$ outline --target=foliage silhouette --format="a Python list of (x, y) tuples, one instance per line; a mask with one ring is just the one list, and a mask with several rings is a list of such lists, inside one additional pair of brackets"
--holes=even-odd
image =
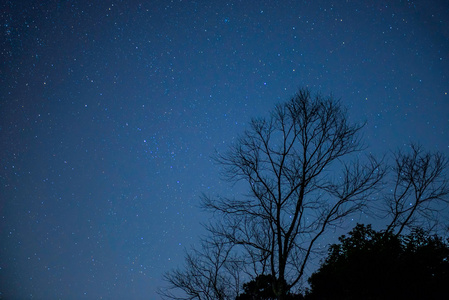
[(305, 299), (396, 299), (445, 299), (449, 294), (449, 247), (440, 237), (427, 235), (423, 230), (417, 230), (407, 235), (399, 235), (386, 231), (374, 231), (370, 225), (358, 225), (346, 236), (339, 237), (340, 243), (330, 247), (328, 256), (320, 268), (309, 279), (311, 289)]
[[(275, 283), (277, 279), (271, 275), (260, 275), (253, 280), (243, 285), (244, 292), (237, 297), (236, 300), (272, 300), (277, 299), (274, 291)], [(297, 294), (288, 293), (285, 297), (285, 299), (292, 300), (300, 300), (304, 299), (301, 294)]]

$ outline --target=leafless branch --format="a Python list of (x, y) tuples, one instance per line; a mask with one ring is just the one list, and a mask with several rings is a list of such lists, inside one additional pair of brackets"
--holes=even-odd
[(397, 152), (394, 157), (394, 165), (392, 168), (392, 176), (394, 185), (389, 194), (385, 200), (386, 211), (391, 220), (386, 231), (395, 231), (398, 236), (404, 229), (424, 225), (423, 223), (427, 223), (428, 227), (432, 227), (438, 219), (438, 214), (442, 207), (441, 204), (449, 204), (449, 181), (445, 174), (448, 166), (448, 159), (442, 154), (438, 152), (432, 153), (423, 151), (421, 147), (415, 144), (410, 144), (410, 153)]

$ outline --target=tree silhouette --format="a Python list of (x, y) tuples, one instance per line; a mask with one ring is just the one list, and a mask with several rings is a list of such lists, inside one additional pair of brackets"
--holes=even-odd
[(358, 224), (347, 236), (339, 237), (340, 243), (332, 245), (329, 250), (329, 254), (321, 267), (309, 279), (311, 290), (306, 299), (426, 299), (445, 299), (449, 293), (449, 245), (437, 236), (431, 236), (418, 229), (405, 236), (395, 234), (391, 232), (376, 232), (369, 226)]
[[(315, 244), (322, 234), (331, 226), (340, 225), (347, 216), (360, 210), (385, 173), (381, 164), (371, 157), (367, 157), (365, 163), (349, 159), (351, 155), (363, 150), (358, 134), (362, 126), (349, 123), (346, 112), (339, 102), (330, 97), (312, 96), (308, 90), (302, 89), (290, 101), (276, 106), (269, 118), (252, 119), (249, 128), (231, 148), (227, 153), (217, 155), (216, 161), (224, 167), (224, 177), (231, 181), (243, 181), (250, 191), (247, 195), (237, 198), (203, 197), (203, 205), (219, 217), (218, 221), (207, 227), (213, 235), (240, 247), (242, 258), (246, 265), (252, 267), (253, 274), (270, 274), (276, 279), (273, 283), (274, 292), (278, 299), (284, 299), (288, 292), (303, 277), (306, 265), (313, 252)], [(331, 176), (341, 170), (339, 175)]]

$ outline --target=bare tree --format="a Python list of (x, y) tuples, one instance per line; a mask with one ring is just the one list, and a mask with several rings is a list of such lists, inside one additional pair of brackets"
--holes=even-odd
[(215, 237), (210, 237), (202, 241), (200, 249), (194, 249), (186, 255), (186, 266), (182, 269), (177, 269), (169, 272), (164, 275), (164, 280), (168, 283), (167, 287), (158, 290), (158, 294), (165, 299), (172, 299), (185, 300), (189, 299), (208, 300), (234, 300), (239, 293), (240, 284), (240, 272), (239, 268), (241, 264), (232, 253), (232, 245), (226, 243)]
[(387, 228), (386, 232), (395, 232), (399, 236), (404, 229), (418, 226), (425, 227), (435, 227), (440, 219), (439, 215), (442, 208), (441, 203), (449, 204), (449, 182), (445, 175), (445, 171), (448, 166), (448, 159), (442, 154), (438, 152), (434, 153), (423, 151), (420, 146), (413, 144), (410, 147), (410, 153), (404, 153), (399, 151), (395, 154), (393, 170), (393, 187), (390, 194), (386, 198), (387, 216), (391, 217), (391, 221)]
[(363, 149), (359, 134), (362, 126), (350, 124), (346, 112), (339, 102), (330, 97), (312, 96), (308, 90), (302, 89), (289, 101), (276, 107), (269, 118), (252, 119), (248, 130), (241, 137), (226, 153), (217, 155), (216, 160), (225, 168), (224, 176), (231, 181), (242, 181), (249, 190), (249, 194), (239, 197), (231, 198), (203, 196), (203, 204), (217, 216), (218, 221), (208, 226), (208, 230), (215, 237), (239, 248), (238, 252), (244, 264), (253, 270), (245, 270), (253, 275), (269, 273), (275, 277), (275, 293), (279, 299), (283, 299), (290, 289), (299, 283), (304, 274), (306, 266), (315, 249), (320, 237), (331, 227), (341, 225), (348, 216), (361, 210), (365, 205), (368, 198), (384, 175), (385, 171), (381, 164), (372, 157), (360, 158), (360, 153)]

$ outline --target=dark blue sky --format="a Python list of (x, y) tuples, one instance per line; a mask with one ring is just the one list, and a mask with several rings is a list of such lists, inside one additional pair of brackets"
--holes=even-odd
[(1, 143), (0, 200), (0, 297), (27, 299), (158, 299), (154, 291), (161, 283), (162, 273), (183, 263), (183, 249), (195, 244), (202, 231), (200, 223), (208, 218), (197, 206), (200, 193), (230, 194), (233, 188), (219, 180), (218, 169), (209, 159), (215, 148), (224, 150), (244, 129), (249, 118), (266, 115), (276, 103), (287, 100), (301, 87), (309, 87), (313, 92), (332, 93), (346, 105), (352, 121), (367, 121), (363, 134), (369, 151), (377, 155), (403, 147), (411, 141), (417, 141), (427, 149), (449, 153), (449, 2), (443, 1), (174, 1), (3, 1), (1, 5), (0, 76), (0, 139)]

